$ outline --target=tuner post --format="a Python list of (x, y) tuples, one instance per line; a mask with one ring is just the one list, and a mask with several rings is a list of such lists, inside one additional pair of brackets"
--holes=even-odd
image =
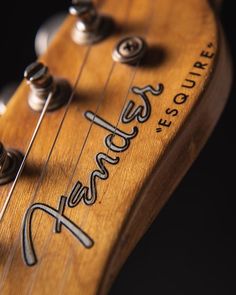
[(13, 149), (6, 149), (2, 143), (1, 141), (0, 143), (0, 185), (4, 185), (12, 181), (15, 177), (16, 176), (21, 164), (23, 159), (23, 155), (18, 151)]
[(52, 93), (52, 98), (47, 110), (52, 111), (57, 109), (63, 106), (68, 100), (70, 95), (71, 89), (69, 84), (66, 80), (62, 79), (54, 78), (51, 74), (47, 66), (40, 62), (34, 62), (27, 67), (24, 73), (24, 76), (31, 89), (31, 92), (28, 99), (29, 106), (35, 111), (42, 111), (49, 95)]
[(96, 43), (102, 40), (110, 34), (113, 27), (113, 23), (110, 17), (99, 15), (92, 1), (76, 0), (72, 0), (72, 3), (69, 9), (70, 14), (79, 18), (75, 25), (72, 31), (72, 39), (78, 44), (84, 45)]

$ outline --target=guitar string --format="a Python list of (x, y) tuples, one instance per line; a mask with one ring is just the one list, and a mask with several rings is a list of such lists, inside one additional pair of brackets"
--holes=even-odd
[[(103, 90), (100, 96), (99, 102), (96, 108), (95, 113), (96, 115), (98, 111), (102, 102), (106, 87), (107, 87), (111, 76), (113, 71), (114, 71), (115, 64), (113, 61), (111, 68), (110, 73), (109, 71), (108, 77)], [(79, 157), (76, 163), (72, 173), (73, 174), (76, 169), (76, 166), (80, 158), (81, 157), (87, 141), (92, 128), (92, 126), (94, 122), (94, 120), (93, 120), (89, 127), (88, 131), (86, 135), (85, 139), (80, 152), (79, 155)], [(32, 205), (39, 191), (41, 185), (43, 181), (43, 177), (45, 175), (45, 171), (43, 176), (41, 180), (38, 184), (33, 196), (31, 200), (30, 205)], [(59, 137), (60, 130), (58, 130), (58, 133), (55, 139), (54, 146), (54, 148)], [(53, 151), (53, 149), (51, 149), (49, 160), (51, 157), (51, 155)], [(34, 236), (36, 236), (38, 231), (38, 226), (37, 228)], [(40, 220), (39, 219), (38, 224), (40, 224)], [(42, 216), (43, 212), (41, 215)], [(67, 188), (68, 190), (68, 187)]]
[[(90, 50), (90, 46), (86, 52), (85, 57), (81, 66), (81, 68), (76, 80), (75, 85), (73, 89), (69, 99), (63, 116), (58, 131), (60, 130), (67, 114), (69, 107), (74, 97), (75, 91), (76, 93), (76, 88), (81, 76), (82, 72), (84, 68), (89, 55)], [(4, 267), (2, 275), (0, 278), (0, 291), (1, 289), (4, 281), (9, 271), (15, 253), (17, 248), (17, 244), (20, 240), (20, 236), (21, 230), (19, 234), (19, 236), (14, 240), (12, 250), (9, 254), (9, 256), (5, 266)], [(39, 181), (36, 188), (40, 187), (40, 181), (43, 177), (43, 175), (46, 170), (46, 168), (53, 150), (54, 149), (55, 141), (54, 142), (48, 156), (39, 179)], [(44, 117), (46, 113), (46, 111), (46, 103), (44, 108), (45, 110)], [(58, 133), (57, 133), (56, 137), (60, 134)], [(47, 105), (48, 106), (50, 102)], [(24, 166), (22, 169), (23, 170)]]
[[(103, 90), (100, 96), (100, 99), (95, 111), (96, 115), (102, 103), (105, 92), (106, 89), (110, 80), (110, 78), (115, 67), (115, 63), (113, 61), (111, 69), (109, 73), (108, 78), (106, 82)], [(76, 162), (75, 166), (73, 170), (72, 175), (75, 173), (76, 169), (84, 150), (90, 134), (92, 129), (93, 123), (94, 125), (94, 120), (90, 123), (89, 129), (84, 142), (82, 146), (82, 148), (79, 154), (79, 156)], [(31, 279), (31, 283), (27, 293), (27, 291), (26, 290), (26, 294), (31, 294), (31, 292), (35, 282), (39, 270), (39, 266), (35, 271), (33, 275), (33, 279)], [(46, 240), (43, 246), (41, 253), (42, 258), (44, 253), (45, 253), (46, 247), (49, 241), (49, 238), (51, 238), (51, 231), (50, 234)], [(34, 238), (37, 234), (37, 229), (34, 236)], [(67, 189), (68, 191), (69, 185), (69, 184), (68, 184)], [(40, 223), (40, 219), (38, 223), (39, 225)], [(40, 264), (40, 262), (37, 263)], [(74, 176), (70, 177), (71, 178)]]
[[(78, 158), (72, 174), (69, 180), (67, 187), (65, 191), (65, 195), (67, 195), (69, 188), (71, 185), (75, 174), (77, 169), (84, 150), (89, 137), (91, 131), (94, 124), (95, 117), (94, 118), (90, 126), (89, 131), (86, 138), (81, 151)], [(50, 234), (47, 239), (45, 243), (41, 252), (41, 259), (43, 259), (48, 244), (49, 244), (52, 237), (52, 235)], [(40, 267), (39, 266), (35, 272), (34, 273), (34, 277), (32, 281), (31, 279), (31, 285), (28, 290), (27, 294), (30, 294), (31, 290), (32, 290)], [(102, 97), (106, 95), (105, 94), (107, 88), (110, 81), (113, 70), (113, 66), (103, 91)], [(100, 103), (97, 107), (95, 114), (95, 115), (96, 116), (102, 103), (103, 99), (101, 99)], [(129, 15), (130, 9), (127, 11), (127, 15), (125, 15), (125, 21), (128, 22)], [(129, 3), (130, 1), (129, 7), (131, 7), (131, 2), (132, 4), (133, 0), (129, 0)], [(133, 81), (133, 76), (132, 79)]]
[[(85, 145), (88, 140), (88, 138), (90, 134), (92, 127), (93, 127), (95, 118), (98, 113), (99, 110), (101, 106), (101, 104), (99, 104), (96, 110), (95, 115), (92, 120), (89, 131), (89, 133), (86, 138), (86, 141), (84, 144), (83, 148), (77, 160), (75, 167), (71, 176), (69, 179), (69, 181), (67, 187), (65, 191), (65, 195), (67, 195), (69, 191), (70, 186), (71, 188), (72, 182), (79, 164), (82, 156), (82, 154), (85, 148)], [(125, 15), (124, 19), (125, 21), (123, 22), (128, 22), (130, 10), (132, 9), (128, 9)], [(111, 79), (111, 76), (113, 71), (111, 71), (109, 78), (108, 82), (107, 80), (107, 84), (105, 87), (104, 92), (103, 94), (105, 98), (106, 88), (107, 88), (109, 83)], [(132, 7), (132, 2), (135, 0), (128, 0), (129, 2), (129, 7)], [(113, 62), (114, 66), (117, 64)]]
[[(71, 253), (68, 253), (63, 274), (62, 279), (63, 277), (60, 289), (60, 293), (58, 293), (58, 295), (62, 295), (67, 278), (69, 274), (68, 268), (69, 270), (71, 265), (73, 261)], [(131, 89), (137, 73), (138, 68), (140, 64), (140, 60), (135, 66), (129, 87), (125, 98), (124, 101), (122, 109), (123, 110), (128, 100), (130, 92)], [(154, 10), (150, 9), (150, 13), (149, 22), (143, 34), (145, 36), (147, 35), (150, 28), (150, 25), (152, 21), (153, 17), (153, 11)], [(115, 126), (115, 129), (113, 133), (113, 137), (114, 137), (118, 128), (119, 124), (121, 120), (122, 114), (122, 110)], [(108, 156), (110, 151), (111, 151), (109, 147), (108, 147), (106, 155)], [(84, 217), (83, 222), (87, 222), (86, 221), (88, 217), (88, 212), (85, 220), (85, 218)], [(100, 202), (104, 196), (104, 195), (100, 198)], [(79, 266), (77, 270), (79, 273)]]
[[(153, 20), (154, 12), (154, 8), (153, 1), (151, 1), (151, 6), (148, 8), (150, 9), (149, 22), (144, 35), (147, 37), (148, 34), (151, 27), (152, 22)], [(105, 278), (106, 274), (103, 274), (100, 282), (98, 286), (97, 293), (99, 293), (100, 295), (101, 290), (103, 287), (103, 282)], [(119, 124), (121, 121), (122, 112), (118, 120), (115, 131), (114, 130), (113, 137), (114, 137), (116, 133), (117, 128), (119, 127)], [(107, 269), (109, 268), (109, 263), (111, 260), (110, 258), (112, 254), (110, 254), (104, 267)], [(134, 78), (134, 80), (137, 72), (137, 70), (140, 64), (140, 61), (139, 61), (136, 67), (136, 70)], [(111, 150), (108, 147), (107, 154), (108, 155)], [(101, 201), (103, 199), (104, 195), (101, 197)], [(125, 105), (127, 102), (123, 105), (125, 106)], [(68, 268), (70, 267), (69, 265)], [(72, 260), (72, 258), (70, 259)], [(70, 262), (72, 263), (72, 261)], [(131, 87), (130, 88), (131, 90)], [(61, 293), (62, 295), (62, 292)]]
[[(49, 156), (46, 162), (41, 175), (40, 178), (41, 179), (43, 179), (43, 175), (46, 170), (46, 167), (49, 161), (51, 155), (54, 148), (55, 142), (57, 141), (57, 137), (58, 137), (62, 126), (68, 110), (69, 106), (72, 101), (73, 97), (73, 92), (70, 99), (68, 102), (68, 108), (66, 109), (66, 113), (65, 113), (60, 126), (54, 143), (51, 150), (50, 151)], [(98, 7), (102, 7), (104, 3), (104, 0), (97, 0)], [(13, 259), (16, 249), (13, 251), (12, 259)], [(38, 183), (38, 189), (40, 185), (40, 179)], [(10, 258), (10, 264), (9, 269), (12, 263), (11, 259)], [(1, 276), (0, 281), (1, 282), (3, 276)], [(6, 276), (8, 272), (9, 271), (6, 271)], [(78, 80), (75, 82), (78, 83), (79, 77)], [(0, 282), (0, 290), (1, 288), (1, 284)], [(50, 102), (47, 104), (48, 105)], [(22, 170), (23, 172), (23, 167)], [(10, 197), (9, 200), (10, 202)], [(15, 248), (17, 247), (13, 247)], [(46, 114), (46, 111), (45, 112)], [(35, 137), (36, 139), (36, 136)]]
[[(47, 99), (38, 121), (27, 149), (21, 165), (16, 176), (9, 193), (8, 194), (6, 201), (5, 201), (1, 211), (0, 212), (0, 223), (2, 219), (6, 210), (12, 195), (15, 189), (17, 183), (23, 171), (26, 161), (34, 143), (41, 125), (47, 111), (47, 109), (51, 101), (52, 96), (50, 92)], [(97, 0), (99, 8), (101, 5), (102, 7), (102, 0)]]
[[(62, 291), (63, 293), (64, 286), (66, 282), (68, 275), (67, 268), (68, 270), (69, 269), (69, 265), (72, 263), (72, 259), (71, 255), (68, 255), (66, 259), (66, 263), (65, 263), (66, 267), (68, 265), (68, 269), (67, 267), (64, 268), (64, 273), (62, 277), (63, 277), (61, 284), (62, 284), (61, 291), (57, 294), (59, 295), (63, 294)], [(134, 70), (133, 72), (130, 85), (131, 86), (133, 82), (135, 77), (136, 69)], [(129, 94), (130, 86), (127, 95), (125, 96), (124, 105), (123, 103), (124, 107), (127, 102), (128, 96), (129, 98)], [(88, 212), (84, 218), (83, 216), (83, 223), (86, 223), (88, 216)], [(117, 122), (114, 129), (117, 130), (118, 126)], [(107, 156), (108, 154), (110, 149), (108, 147), (106, 154)], [(119, 115), (119, 120), (121, 116), (122, 115)], [(83, 224), (81, 224), (81, 227), (83, 227)], [(50, 238), (51, 240), (51, 235)], [(78, 270), (79, 272), (79, 267)], [(136, 65), (135, 67), (136, 68)], [(50, 243), (50, 240), (49, 241)]]
[[(47, 109), (51, 101), (52, 96), (51, 92), (48, 96), (43, 109), (41, 112), (40, 117), (37, 123), (36, 127), (34, 131), (31, 139), (24, 156), (20, 167), (13, 183), (2, 208), (0, 212), (0, 223), (5, 213), (12, 195), (13, 194), (17, 183), (22, 173), (27, 159), (34, 143), (43, 120), (47, 112)], [(104, 0), (97, 0), (97, 5), (100, 9), (102, 7)], [(73, 97), (73, 90), (72, 93), (68, 102), (68, 104), (70, 104), (71, 98), (72, 95)]]
[[(53, 94), (49, 94), (36, 127), (31, 140), (29, 146), (23, 159), (23, 161), (20, 167), (14, 182), (1, 211), (0, 214), (0, 221), (1, 221), (7, 209), (7, 207), (11, 199), (15, 189), (17, 183), (23, 171), (26, 161), (34, 143), (41, 125), (45, 116)], [(40, 182), (43, 178), (44, 172), (46, 172), (46, 168), (50, 158), (61, 129), (66, 116), (70, 105), (73, 99), (74, 95), (76, 91), (77, 83), (78, 85), (84, 66), (89, 54), (90, 48), (90, 46), (87, 51), (78, 76), (70, 97), (66, 106), (65, 112), (61, 122), (54, 142), (48, 156), (39, 179), (38, 185), (36, 189), (40, 187)], [(0, 278), (0, 290), (1, 290), (4, 280), (7, 275), (9, 270), (12, 263), (12, 260), (16, 251), (17, 245), (15, 245), (16, 243), (17, 238), (13, 244), (13, 248), (12, 255), (10, 255), (5, 266), (1, 277)], [(102, 7), (103, 5), (104, 0), (97, 0), (98, 7)]]
[[(64, 118), (60, 125), (59, 130), (58, 128), (57, 134), (55, 138), (53, 146), (50, 151), (49, 155), (48, 160), (45, 166), (45, 171), (43, 172), (42, 173), (40, 181), (39, 181), (34, 194), (31, 200), (31, 206), (34, 201), (37, 195), (41, 184), (42, 184), (44, 175), (46, 174), (46, 169), (48, 165), (48, 163), (50, 159), (54, 148), (59, 137), (60, 132), (62, 128), (63, 123), (65, 118)], [(89, 129), (84, 141), (80, 154), (82, 154), (82, 152), (86, 143), (88, 137), (91, 130), (91, 129), (93, 122), (90, 125)], [(104, 4), (104, 1), (106, 0), (96, 0), (97, 3), (95, 3), (97, 7), (97, 8), (101, 9)], [(113, 70), (114, 62), (112, 65), (111, 71), (108, 75), (108, 80)], [(95, 112), (95, 114), (98, 110), (100, 103), (99, 103)], [(38, 231), (38, 226), (37, 229), (34, 236), (36, 236)], [(90, 49), (89, 50), (93, 49), (91, 48), (93, 47), (89, 46)], [(81, 70), (80, 76), (82, 75), (82, 71)], [(41, 217), (38, 223), (39, 224), (41, 219)], [(77, 79), (80, 80), (80, 77)], [(85, 57), (88, 58), (88, 57), (89, 56)], [(105, 84), (107, 83), (106, 81)], [(101, 97), (102, 99), (102, 94)], [(42, 213), (41, 216), (42, 218)]]
[[(86, 141), (84, 144), (84, 148), (85, 146)], [(87, 136), (88, 138), (89, 134), (89, 132)], [(52, 153), (53, 148), (51, 151)], [(92, 121), (92, 123), (91, 126), (93, 123)], [(58, 132), (58, 134), (59, 134), (59, 133)], [(82, 153), (81, 152), (81, 154), (82, 154)], [(42, 178), (42, 177), (41, 176), (41, 178)], [(37, 195), (37, 192), (36, 193)]]
[(50, 93), (47, 98), (46, 102), (43, 109), (41, 113), (35, 129), (32, 136), (29, 144), (27, 148), (26, 152), (24, 156), (21, 164), (14, 181), (8, 194), (1, 211), (0, 214), (0, 223), (2, 220), (3, 216), (4, 216), (10, 201), (14, 192), (19, 179), (22, 173), (25, 166), (25, 164), (36, 138), (44, 118), (46, 114), (47, 110), (52, 98), (52, 93)]
[[(87, 60), (89, 53), (90, 48), (87, 52), (81, 71), (76, 82), (76, 84), (74, 90), (66, 107), (66, 110), (63, 117), (61, 122), (55, 139), (51, 149), (48, 156), (47, 160), (44, 166), (37, 185), (35, 193), (32, 198), (31, 201), (32, 204), (34, 200), (40, 187), (40, 185), (43, 179), (43, 177), (46, 171), (47, 166), (54, 148), (56, 143), (59, 136), (60, 131), (64, 122), (66, 116), (70, 105), (73, 99), (73, 97), (75, 93), (77, 85), (80, 79), (80, 77), (82, 73), (82, 69), (83, 69), (85, 65), (85, 61)], [(12, 264), (13, 258), (17, 249), (17, 243), (15, 243), (15, 245), (13, 248), (12, 254), (9, 258), (8, 260), (9, 262), (9, 266), (4, 271), (5, 275), (2, 276), (0, 281), (4, 281), (4, 278), (2, 277), (6, 277)], [(20, 235), (16, 241), (17, 242), (21, 241), (20, 240)], [(100, 0), (100, 5), (102, 4), (103, 0)], [(8, 265), (8, 261), (7, 264), (5, 265)]]
[[(4, 216), (10, 201), (15, 190), (16, 186), (25, 166), (26, 161), (28, 157), (34, 143), (38, 133), (41, 125), (46, 114), (47, 110), (48, 107), (52, 98), (52, 93), (50, 93), (47, 98), (46, 102), (36, 126), (26, 152), (21, 165), (11, 188), (8, 195), (1, 212), (1, 216), (0, 220), (2, 220), (3, 216)], [(4, 267), (2, 274), (0, 278), (0, 289), (1, 291), (2, 287), (6, 274), (7, 274), (8, 266), (9, 259), (8, 259), (5, 266)], [(11, 257), (10, 252), (9, 254), (9, 258)]]
[[(67, 258), (67, 260), (65, 264), (64, 273), (62, 281), (62, 286), (60, 289), (60, 293), (57, 295), (62, 295), (65, 287), (66, 281), (68, 277), (69, 273), (68, 269), (70, 269), (70, 267), (73, 262), (73, 258), (71, 254), (72, 253), (68, 253)], [(140, 64), (140, 62), (138, 62), (135, 67), (129, 88), (125, 99), (124, 102), (122, 109), (123, 110), (128, 100), (130, 91), (136, 76), (138, 68)], [(153, 17), (153, 9), (150, 9), (150, 13), (149, 22), (147, 26), (144, 34), (145, 36), (147, 35), (150, 28), (150, 24), (151, 24)], [(117, 129), (121, 120), (122, 114), (122, 110), (117, 121), (114, 132), (113, 131), (113, 136), (114, 138)], [(107, 156), (108, 156), (110, 151), (111, 151), (109, 147), (108, 146), (107, 152)], [(100, 198), (100, 202), (103, 199), (104, 195)], [(79, 273), (79, 268), (77, 270)], [(88, 213), (87, 216), (88, 218)]]

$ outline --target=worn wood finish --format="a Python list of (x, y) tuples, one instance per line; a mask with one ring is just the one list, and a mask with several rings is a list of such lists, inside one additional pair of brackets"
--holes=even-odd
[[(211, 132), (224, 106), (231, 82), (229, 62), (223, 38), (219, 33), (215, 16), (207, 1), (189, 0), (178, 1), (166, 0), (155, 1), (131, 0), (111, 0), (100, 3), (102, 11), (113, 16), (118, 26), (117, 32), (105, 41), (90, 47), (78, 46), (71, 41), (70, 34), (75, 19), (69, 16), (48, 52), (42, 59), (55, 75), (67, 78), (76, 90), (72, 104), (57, 111), (46, 115), (30, 154), (23, 174), (20, 178), (6, 212), (0, 224), (0, 291), (3, 294), (31, 294), (81, 294), (85, 295), (106, 294), (115, 276), (132, 249), (170, 196), (172, 192), (194, 160)], [(109, 171), (109, 180), (97, 180), (98, 199), (93, 206), (87, 206), (81, 203), (75, 208), (66, 208), (64, 214), (85, 231), (96, 242), (91, 249), (85, 249), (63, 226), (61, 234), (53, 234), (54, 220), (42, 211), (35, 213), (32, 224), (33, 240), (38, 259), (38, 264), (30, 268), (23, 263), (21, 252), (22, 221), (26, 211), (33, 203), (38, 202), (57, 208), (61, 195), (68, 195), (74, 183), (79, 180), (87, 186), (90, 173), (97, 168), (94, 157), (100, 152), (107, 153), (108, 149), (104, 144), (104, 139), (109, 132), (85, 119), (84, 113), (89, 110), (94, 112), (124, 132), (130, 133), (134, 126), (138, 127), (139, 133), (130, 143), (130, 148), (120, 154), (109, 151), (109, 157), (120, 157), (118, 165), (104, 164)], [(5, 115), (0, 118), (0, 137), (4, 144), (25, 151), (40, 115), (29, 109), (27, 104), (28, 86), (23, 82), (11, 102)], [(115, 43), (124, 35), (141, 35), (146, 39), (150, 48), (147, 56), (139, 67), (134, 67), (113, 63), (111, 53)], [(150, 84), (154, 87), (161, 82), (165, 87), (164, 93), (159, 96), (148, 95), (152, 109), (150, 118), (143, 124), (133, 120), (130, 124), (123, 124), (120, 120), (120, 115), (126, 101), (132, 100), (138, 105), (142, 103), (141, 99), (130, 91), (132, 86), (143, 87)], [(2, 206), (11, 185), (0, 188)], [(174, 99), (179, 93), (185, 93), (186, 103), (180, 103), (183, 96), (178, 96), (175, 104)], [(203, 66), (204, 70), (199, 68), (199, 61)], [(177, 110), (168, 115), (169, 110)], [(193, 88), (185, 88), (192, 84)], [(171, 123), (170, 127), (163, 127)], [(162, 125), (158, 125), (161, 119)]]

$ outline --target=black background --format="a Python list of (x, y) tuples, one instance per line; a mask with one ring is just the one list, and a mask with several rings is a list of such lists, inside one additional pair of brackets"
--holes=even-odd
[[(198, 159), (150, 229), (131, 255), (117, 279), (109, 295), (134, 294), (188, 295), (211, 294), (236, 294), (235, 279), (235, 244), (233, 240), (235, 233), (235, 185), (236, 181), (235, 164), (235, 123), (236, 105), (235, 101), (236, 89), (234, 82), (233, 89), (229, 101), (222, 117), (215, 131)], [(46, 18), (59, 11), (67, 9), (69, 1), (50, 1), (42, 0), (29, 2), (23, 1), (10, 1), (1, 3), (0, 22), (0, 67), (0, 88), (12, 81), (19, 81), (26, 65), (35, 60), (34, 47), (34, 37), (38, 27)], [(236, 54), (236, 22), (234, 2), (225, 0), (221, 15), (224, 28), (227, 35), (234, 60), (234, 69)]]

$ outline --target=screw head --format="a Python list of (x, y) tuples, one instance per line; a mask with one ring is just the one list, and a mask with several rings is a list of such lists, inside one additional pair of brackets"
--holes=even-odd
[(147, 47), (145, 40), (143, 38), (135, 36), (131, 36), (133, 37), (127, 37), (121, 40), (116, 46), (113, 52), (112, 56), (114, 61), (122, 63), (126, 63), (133, 64), (139, 61), (144, 55), (146, 51)]

